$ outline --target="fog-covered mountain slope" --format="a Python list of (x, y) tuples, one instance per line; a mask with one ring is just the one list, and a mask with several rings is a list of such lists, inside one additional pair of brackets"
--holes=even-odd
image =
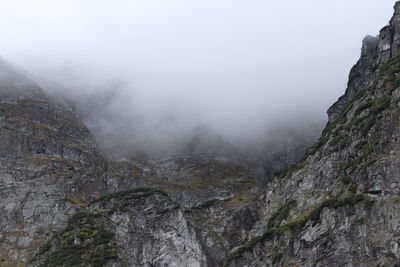
[[(170, 151), (157, 155), (129, 149), (113, 154), (113, 141), (102, 147), (92, 128), (85, 125), (91, 115), (79, 109), (81, 104), (43, 90), (19, 70), (3, 60), (0, 61), (0, 209), (0, 266), (245, 266), (396, 266), (400, 264), (400, 205), (399, 175), (400, 171), (399, 126), (400, 74), (400, 2), (396, 2), (394, 17), (377, 37), (366, 37), (363, 42), (361, 58), (350, 72), (348, 87), (344, 95), (328, 111), (329, 121), (319, 140), (302, 156), (303, 147), (313, 139), (314, 131), (295, 133), (277, 131), (274, 138), (252, 148), (253, 152), (234, 145), (204, 126), (174, 144)], [(267, 183), (262, 184), (256, 174), (259, 167), (268, 176)], [(294, 167), (282, 170), (296, 162)], [(281, 170), (276, 176), (271, 173)]]
[(399, 176), (400, 172), (399, 141), (400, 60), (399, 56), (400, 14), (400, 2), (396, 2), (394, 15), (389, 24), (381, 30), (378, 37), (366, 37), (363, 42), (361, 58), (351, 71), (347, 91), (329, 110), (330, 120), (320, 139), (308, 152), (304, 161), (281, 177), (274, 180), (258, 198), (261, 208), (261, 218), (251, 232), (253, 236), (252, 240), (232, 250), (231, 255), (226, 262), (227, 266), (396, 266), (400, 263), (399, 236), (400, 222), (399, 203)]
[[(215, 265), (223, 262), (231, 247), (241, 244), (246, 238), (235, 234), (241, 228), (250, 229), (257, 219), (257, 213), (249, 204), (261, 187), (257, 179), (252, 176), (247, 169), (215, 154), (225, 155), (223, 147), (233, 147), (214, 137), (187, 140), (170, 156), (163, 159), (155, 159), (144, 154), (136, 153), (127, 158), (119, 158), (115, 161), (99, 153), (92, 136), (70, 107), (53, 95), (49, 96), (37, 85), (29, 80), (5, 61), (2, 67), (4, 71), (3, 79), (0, 83), (1, 101), (1, 128), (0, 133), (2, 140), (0, 147), (1, 201), (0, 207), (3, 215), (0, 224), (1, 239), (0, 256), (2, 266), (79, 266), (83, 265), (96, 266), (110, 265), (117, 266), (143, 266), (161, 263), (174, 266)], [(212, 205), (223, 205), (216, 215), (205, 215), (208, 220), (198, 220), (202, 211), (209, 211)], [(213, 227), (208, 224), (211, 217), (219, 224)], [(205, 147), (213, 146), (213, 152)]]

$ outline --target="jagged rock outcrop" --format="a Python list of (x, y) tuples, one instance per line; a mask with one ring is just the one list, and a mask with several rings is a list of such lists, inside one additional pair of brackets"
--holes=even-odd
[(381, 44), (378, 37), (366, 36), (363, 41), (362, 48), (361, 57), (355, 66), (351, 69), (349, 77), (348, 86), (344, 95), (334, 104), (328, 109), (329, 122), (333, 122), (340, 114), (349, 102), (354, 98), (356, 94), (366, 86), (366, 84), (370, 79), (373, 74), (378, 58), (378, 44)]
[(361, 57), (357, 63), (350, 72), (348, 86), (345, 93), (328, 111), (329, 121), (332, 122), (337, 118), (349, 102), (355, 97), (357, 93), (365, 87), (372, 77), (377, 67), (377, 65), (399, 55), (400, 53), (400, 33), (399, 35), (400, 25), (399, 19), (400, 13), (400, 3), (397, 1), (394, 7), (395, 11), (393, 16), (388, 25), (381, 29), (380, 34), (376, 37), (368, 36), (364, 38), (362, 48)]

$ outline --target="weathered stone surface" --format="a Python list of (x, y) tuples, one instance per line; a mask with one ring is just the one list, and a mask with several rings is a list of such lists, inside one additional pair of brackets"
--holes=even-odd
[[(281, 179), (275, 179), (259, 197), (263, 204), (261, 218), (251, 231), (256, 237), (233, 251), (225, 265), (230, 266), (396, 266), (400, 263), (399, 254), (399, 187), (400, 141), (399, 88), (400, 59), (393, 49), (394, 39), (399, 30), (396, 24), (399, 15), (397, 2), (395, 14), (389, 25), (383, 29), (377, 39), (370, 37), (365, 38), (361, 59), (351, 71), (349, 85), (345, 95), (329, 110), (330, 120), (319, 141), (308, 153), (306, 160)], [(281, 219), (276, 223), (277, 218)]]
[(90, 134), (86, 127), (81, 124), (73, 114), (46, 97), (39, 87), (17, 73), (15, 69), (5, 63), (0, 62), (2, 73), (0, 80), (0, 156), (0, 211), (2, 215), (0, 221), (1, 240), (0, 245), (0, 256), (2, 264), (11, 266), (25, 263), (36, 252), (38, 247), (45, 242), (51, 233), (64, 226), (68, 215), (74, 212), (74, 208), (68, 203), (67, 199), (73, 199), (77, 201), (93, 198), (103, 190), (102, 175), (105, 164), (97, 152)]
[(0, 266), (255, 266), (398, 266), (400, 262), (400, 189), (399, 185), (400, 161), (400, 60), (397, 49), (400, 30), (400, 3), (396, 3), (394, 17), (377, 38), (369, 37), (364, 38), (361, 58), (351, 71), (347, 91), (328, 111), (330, 120), (319, 141), (306, 153), (305, 160), (273, 180), (264, 189), (250, 173), (230, 156), (235, 150), (226, 143), (202, 140), (162, 160), (149, 158), (143, 155), (117, 161), (105, 159), (98, 153), (93, 139), (89, 131), (70, 110), (43, 93), (40, 88), (22, 76), (10, 66), (0, 61), (0, 128), (0, 213)]
[[(196, 149), (182, 151), (162, 161), (138, 157), (118, 162), (103, 159), (97, 151), (94, 141), (89, 131), (76, 117), (69, 108), (47, 96), (39, 87), (22, 76), (9, 65), (4, 64), (5, 73), (0, 82), (1, 101), (0, 134), (3, 141), (0, 145), (1, 210), (0, 229), (1, 234), (0, 253), (1, 264), (7, 266), (21, 265), (38, 266), (77, 265), (81, 264), (123, 266), (215, 266), (222, 264), (231, 247), (248, 240), (247, 232), (257, 220), (257, 212), (249, 204), (260, 189), (259, 181), (250, 175), (246, 169), (203, 148), (208, 145), (203, 143)], [(209, 227), (208, 222), (212, 217), (217, 226)], [(252, 215), (242, 219), (242, 214)], [(196, 220), (201, 215), (205, 220)]]

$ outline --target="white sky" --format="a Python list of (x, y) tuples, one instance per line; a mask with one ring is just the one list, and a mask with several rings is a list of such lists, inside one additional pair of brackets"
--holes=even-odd
[(363, 37), (368, 34), (376, 35), (392, 16), (394, 1), (386, 0), (341, 0), (331, 1), (319, 0), (287, 1), (255, 0), (38, 0), (0, 0), (0, 55), (35, 74), (72, 84), (95, 85), (111, 79), (125, 80), (127, 97), (121, 105), (128, 114), (131, 106), (137, 106), (131, 111), (144, 114), (151, 119), (157, 113), (175, 112), (185, 120), (199, 120), (210, 124), (217, 128), (252, 132), (281, 115), (295, 117), (300, 113), (323, 117), (326, 110), (345, 90), (349, 70), (359, 57)]

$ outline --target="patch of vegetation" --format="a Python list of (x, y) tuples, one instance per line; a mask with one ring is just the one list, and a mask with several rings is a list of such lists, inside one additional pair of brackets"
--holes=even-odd
[[(103, 221), (101, 215), (81, 212), (72, 216), (68, 221), (68, 225), (60, 235), (60, 239), (56, 249), (50, 252), (39, 267), (70, 266), (104, 266), (108, 260), (117, 259), (117, 253), (116, 248), (112, 241), (114, 237), (114, 233), (106, 229)], [(49, 251), (52, 245), (48, 244), (39, 253), (43, 254)]]
[(390, 258), (394, 260), (395, 259), (397, 259), (396, 255), (392, 252), (388, 253), (386, 255), (387, 258)]
[(365, 199), (367, 197), (363, 194), (359, 194), (352, 192), (345, 192), (336, 197), (324, 201), (312, 211), (305, 217), (305, 221), (311, 221), (314, 223), (319, 222), (320, 216), (321, 213), (324, 208), (332, 208), (336, 209), (347, 205), (352, 206)]
[(368, 217), (363, 217), (358, 219), (354, 222), (359, 225), (363, 225), (366, 224), (367, 218)]
[(51, 249), (51, 239), (50, 241), (40, 247), (38, 252), (37, 255), (37, 256), (41, 255), (45, 253)]
[(135, 199), (143, 197), (147, 197), (153, 194), (158, 193), (160, 194), (168, 197), (168, 194), (160, 189), (152, 187), (139, 187), (137, 188), (133, 188), (126, 190), (113, 193), (105, 195), (91, 202), (92, 203), (98, 202), (104, 200), (108, 200), (116, 198), (131, 199)]
[[(305, 226), (307, 222), (311, 222), (313, 224), (317, 224), (320, 220), (320, 215), (324, 208), (331, 208), (336, 209), (345, 206), (352, 206), (366, 199), (366, 196), (363, 194), (351, 192), (345, 192), (337, 196), (324, 201), (319, 204), (304, 217), (299, 217), (291, 221), (286, 224), (273, 228), (267, 229), (262, 236), (258, 236), (247, 242), (233, 251), (230, 256), (227, 260), (224, 266), (227, 267), (229, 266), (231, 262), (240, 257), (246, 252), (251, 250), (258, 244), (264, 241), (280, 235), (285, 232), (290, 231), (294, 232), (301, 230)], [(287, 208), (282, 206), (275, 214), (281, 213), (285, 215)]]
[(351, 183), (351, 179), (347, 176), (348, 175), (342, 174), (339, 178), (342, 183), (346, 185), (350, 184)]
[(205, 209), (218, 204), (222, 202), (224, 202), (224, 200), (217, 199), (214, 199), (207, 201), (199, 205), (197, 205), (191, 208), (194, 209)]
[(100, 214), (89, 213), (85, 212), (80, 212), (76, 213), (68, 219), (68, 225), (69, 227), (73, 227), (74, 225), (82, 223), (93, 224), (95, 219), (101, 216)]
[(367, 117), (353, 117), (352, 119), (345, 127), (346, 130), (349, 131), (353, 129), (359, 129), (360, 127), (360, 126), (366, 118)]
[(3, 267), (25, 267), (27, 263), (21, 260), (16, 260), (6, 256), (2, 256), (2, 258), (0, 258), (0, 266)]
[(85, 200), (78, 198), (65, 198), (64, 200), (65, 202), (69, 202), (76, 205), (82, 205), (87, 204)]
[(267, 224), (267, 229), (268, 229), (279, 226), (283, 220), (286, 220), (288, 216), (290, 211), (296, 203), (294, 200), (288, 200), (285, 204), (280, 207), (270, 218)]
[(228, 267), (233, 260), (240, 257), (242, 255), (246, 252), (249, 251), (255, 247), (256, 245), (264, 240), (264, 236), (258, 236), (245, 243), (245, 244), (235, 249), (230, 256), (227, 261), (224, 265), (224, 267)]
[(341, 120), (345, 120), (343, 119), (346, 118), (348, 113), (350, 112), (353, 107), (354, 103), (355, 102), (352, 102), (348, 104), (342, 112), (341, 116), (338, 118), (341, 118)]
[(378, 202), (373, 198), (367, 198), (365, 202), (363, 203), (365, 203), (365, 207), (368, 209), (374, 208), (372, 207)]
[(331, 146), (336, 146), (338, 145), (340, 149), (347, 147), (349, 143), (349, 139), (348, 135), (337, 135), (337, 136), (330, 140), (328, 144)]
[(375, 149), (378, 145), (379, 143), (379, 139), (377, 139), (370, 145), (366, 142), (361, 141), (361, 142), (356, 145), (356, 149), (362, 154), (356, 158), (345, 165), (343, 169), (353, 171), (359, 168), (365, 168), (376, 162), (376, 159), (371, 160), (367, 162), (366, 161), (368, 157)]
[(251, 200), (255, 198), (255, 197), (256, 196), (249, 191), (245, 191), (238, 194), (232, 198), (225, 201), (224, 204), (227, 207), (237, 207), (242, 206), (242, 205), (247, 203)]
[(240, 257), (246, 252), (251, 251), (257, 244), (261, 243), (266, 240), (271, 239), (275, 236), (278, 236), (287, 231), (291, 229), (289, 228), (286, 223), (285, 225), (275, 228), (267, 230), (262, 236), (258, 236), (245, 243), (245, 244), (235, 249), (231, 254), (227, 260), (224, 265), (224, 267), (228, 267), (229, 266), (231, 262)]
[(222, 200), (218, 199), (212, 199), (198, 205), (196, 205), (190, 208), (185, 210), (184, 212), (186, 213), (190, 213), (195, 210), (200, 210), (209, 208), (216, 205), (230, 201), (232, 199), (226, 199)]
[(272, 256), (272, 262), (273, 264), (277, 264), (282, 258), (283, 257), (283, 253), (278, 251), (279, 250), (274, 250), (274, 252)]
[(378, 74), (376, 78), (376, 80), (384, 80), (384, 84), (385, 88), (389, 90), (391, 92), (400, 87), (400, 80), (398, 76), (397, 75), (400, 71), (400, 57), (397, 56), (381, 65), (378, 69)]
[(367, 146), (368, 144), (368, 142), (364, 140), (359, 141), (355, 146), (355, 149), (360, 150)]
[(175, 206), (171, 208), (170, 208), (157, 211), (157, 214), (161, 215), (164, 214), (168, 213), (173, 210), (179, 209), (179, 206)]
[(356, 185), (355, 181), (351, 181), (351, 182), (347, 189), (349, 192), (356, 193), (357, 191), (357, 183)]
[(378, 114), (387, 109), (390, 104), (391, 100), (391, 97), (388, 95), (386, 95), (379, 98), (375, 99), (371, 108), (371, 113), (374, 114)]
[(360, 106), (356, 109), (354, 114), (357, 115), (358, 115), (364, 111), (365, 110), (371, 107), (374, 103), (375, 102), (371, 99), (368, 99), (367, 102), (366, 102)]
[(372, 127), (376, 124), (377, 119), (377, 115), (373, 114), (368, 116), (367, 116), (364, 121), (361, 125), (361, 132), (363, 136), (366, 136), (369, 132)]
[[(346, 130), (353, 130), (360, 131), (364, 137), (374, 125), (375, 125), (380, 113), (387, 109), (391, 101), (391, 96), (387, 95), (376, 99), (368, 99), (367, 101), (357, 108), (352, 119), (345, 127)], [(347, 142), (343, 141), (341, 136), (337, 136), (330, 140), (330, 145), (337, 145), (342, 141), (341, 145), (341, 149), (342, 148), (346, 147)], [(357, 116), (365, 110), (369, 110), (369, 113), (365, 116), (361, 117)], [(348, 136), (348, 133), (344, 135), (344, 136)]]
[(342, 136), (339, 135), (330, 140), (328, 144), (331, 146), (333, 146), (337, 145), (340, 141), (342, 137)]

